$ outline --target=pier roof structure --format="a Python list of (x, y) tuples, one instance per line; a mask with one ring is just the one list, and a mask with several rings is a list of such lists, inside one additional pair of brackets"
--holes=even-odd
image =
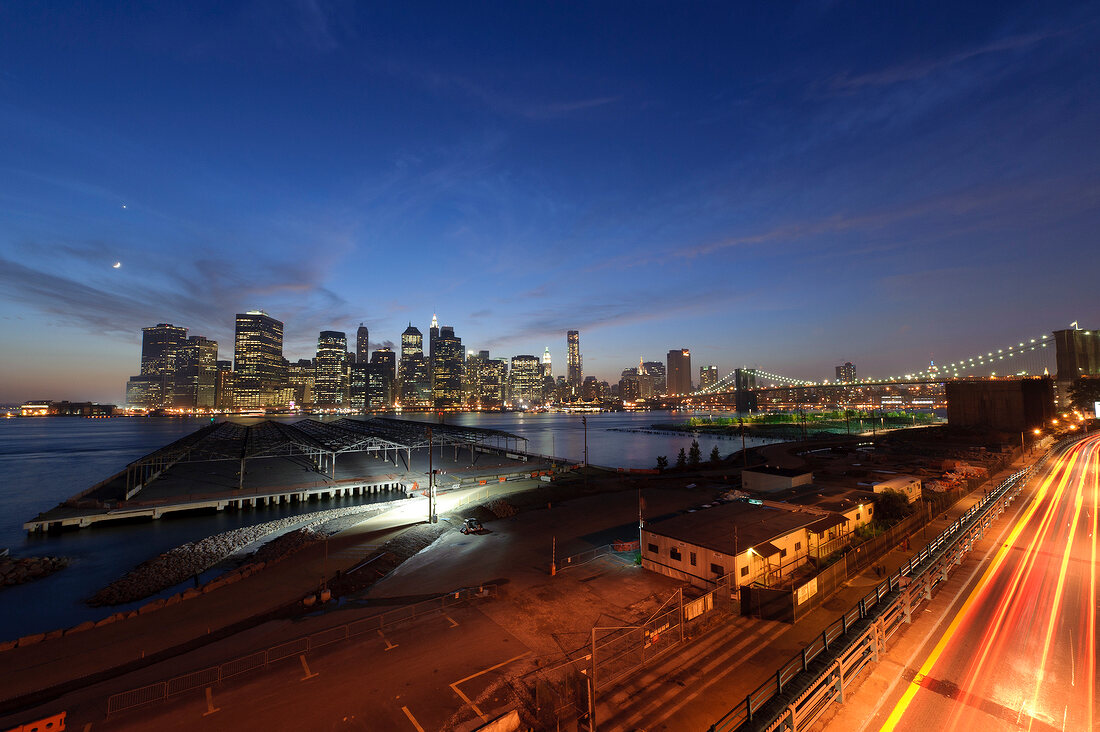
[(183, 462), (233, 460), (241, 462), (241, 474), (243, 480), (245, 462), (250, 459), (269, 457), (305, 456), (320, 470), (325, 468), (334, 475), (337, 455), (353, 452), (406, 452), (406, 458), (411, 451), (432, 445), (462, 447), (489, 447), (501, 450), (519, 450), (526, 438), (499, 430), (440, 424), (390, 418), (353, 419), (346, 418), (331, 422), (307, 419), (288, 424), (269, 420), (250, 425), (225, 421), (205, 426), (131, 463), (122, 471), (85, 491), (77, 498), (131, 498), (171, 466)]

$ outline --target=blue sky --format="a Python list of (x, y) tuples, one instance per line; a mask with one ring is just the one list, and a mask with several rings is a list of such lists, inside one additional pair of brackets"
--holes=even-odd
[(613, 381), (626, 366), (688, 346), (695, 365), (753, 365), (800, 378), (830, 378), (835, 364), (853, 360), (863, 376), (904, 373), (1069, 326), (1098, 327), (1096, 232), (1100, 227), (1100, 9), (1082, 3), (553, 3), (261, 3), (6, 3), (0, 14), (0, 402), (42, 397), (121, 401), (126, 377), (138, 372), (141, 326), (168, 321), (219, 341), (221, 358), (231, 358), (233, 313), (260, 307), (285, 322), (287, 358), (312, 356), (318, 331), (369, 325), (373, 342), (396, 341), (409, 320), (426, 332), (433, 311), (470, 347), (503, 357), (550, 348), (558, 371), (564, 371), (566, 329), (580, 329), (586, 373)]

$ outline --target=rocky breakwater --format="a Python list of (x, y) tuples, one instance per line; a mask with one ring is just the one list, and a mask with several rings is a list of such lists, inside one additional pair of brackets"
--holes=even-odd
[(102, 589), (86, 602), (93, 607), (123, 604), (143, 599), (188, 580), (211, 568), (245, 547), (273, 534), (292, 531), (293, 536), (278, 544), (284, 553), (293, 552), (304, 544), (322, 538), (324, 534), (312, 530), (337, 518), (379, 512), (386, 507), (380, 503), (334, 509), (290, 517), (232, 530), (177, 547), (139, 565), (124, 576)]
[(35, 557), (15, 558), (3, 555), (0, 559), (0, 584), (7, 586), (20, 584), (41, 578), (67, 567), (71, 561), (67, 558), (49, 556), (45, 557)]

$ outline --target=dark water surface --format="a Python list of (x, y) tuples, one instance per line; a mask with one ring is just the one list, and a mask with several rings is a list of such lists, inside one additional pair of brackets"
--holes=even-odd
[[(333, 500), (322, 503), (279, 505), (238, 512), (167, 516), (157, 521), (99, 526), (56, 534), (27, 535), (21, 523), (124, 468), (129, 463), (209, 423), (209, 419), (159, 418), (82, 419), (53, 417), (0, 419), (0, 547), (8, 547), (13, 556), (67, 556), (74, 561), (69, 567), (49, 577), (20, 586), (0, 588), (0, 640), (65, 627), (110, 614), (111, 610), (87, 608), (83, 600), (139, 563), (176, 546), (220, 532), (295, 514), (390, 498), (384, 494)], [(587, 415), (589, 463), (613, 467), (654, 468), (657, 455), (666, 455), (672, 463), (679, 449), (690, 447), (691, 435), (649, 434), (630, 430), (647, 430), (652, 423), (684, 420), (686, 416), (650, 411), (645, 413), (599, 413)], [(504, 430), (527, 438), (530, 452), (582, 461), (586, 434), (580, 415), (507, 413), (448, 415), (448, 423)], [(724, 456), (740, 448), (740, 439), (706, 437), (699, 442), (705, 459), (715, 444)], [(295, 422), (303, 417), (281, 418)], [(748, 445), (765, 443), (749, 439)]]

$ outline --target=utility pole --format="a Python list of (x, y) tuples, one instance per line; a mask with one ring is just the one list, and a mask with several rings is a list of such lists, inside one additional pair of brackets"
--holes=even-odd
[(587, 417), (582, 415), (582, 423), (584, 431), (584, 467), (587, 468), (588, 466), (588, 458), (587, 435)]
[(429, 443), (429, 451), (428, 455), (429, 459), (428, 511), (428, 524), (436, 523), (435, 496), (434, 476), (432, 446), (433, 448), (433, 436), (432, 429), (429, 425), (427, 428), (427, 435)]
[(739, 417), (739, 422), (742, 441), (743, 468), (747, 468), (747, 453), (746, 446), (745, 429), (744, 422), (743, 418)]

